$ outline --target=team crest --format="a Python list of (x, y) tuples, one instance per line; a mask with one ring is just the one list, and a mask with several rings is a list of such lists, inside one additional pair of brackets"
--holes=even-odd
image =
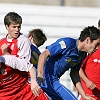
[(58, 43), (60, 44), (62, 49), (66, 48), (66, 45), (64, 41), (63, 40)]

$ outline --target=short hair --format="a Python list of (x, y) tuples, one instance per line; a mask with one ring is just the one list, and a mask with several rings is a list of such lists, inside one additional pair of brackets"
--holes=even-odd
[(18, 14), (14, 12), (10, 12), (7, 14), (6, 15), (4, 18), (4, 24), (9, 26), (11, 24), (20, 24), (21, 26), (22, 22), (22, 17)]
[(99, 29), (95, 28), (97, 27), (91, 26), (87, 26), (89, 27), (85, 27), (81, 32), (79, 39), (81, 42), (83, 41), (88, 37), (89, 37), (91, 42), (93, 42), (93, 40), (95, 40), (99, 38), (100, 38), (100, 33)]
[(38, 47), (39, 47), (44, 44), (44, 43), (47, 39), (46, 35), (45, 35), (41, 29), (37, 28), (38, 29), (33, 29), (29, 31), (28, 37), (32, 36), (33, 38), (33, 40), (37, 46)]

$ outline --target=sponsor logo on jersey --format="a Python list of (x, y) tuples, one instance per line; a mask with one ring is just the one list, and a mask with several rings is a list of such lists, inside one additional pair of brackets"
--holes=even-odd
[(100, 63), (100, 59), (95, 59), (92, 61)]

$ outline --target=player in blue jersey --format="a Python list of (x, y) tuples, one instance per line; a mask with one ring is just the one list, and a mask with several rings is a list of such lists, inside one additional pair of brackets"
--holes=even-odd
[(39, 56), (41, 53), (39, 49), (40, 45), (41, 46), (46, 42), (47, 38), (45, 34), (44, 32), (43, 34), (43, 30), (38, 28), (34, 29), (33, 29), (29, 31), (28, 37), (30, 40), (32, 44), (31, 45), (31, 62), (36, 69), (37, 69), (38, 60)]
[[(28, 37), (32, 44), (31, 45), (31, 62), (36, 69), (37, 69), (38, 60), (39, 56), (41, 53), (39, 49), (40, 45), (41, 46), (46, 42), (47, 38), (45, 34), (44, 32), (43, 34), (43, 30), (38, 28), (34, 29), (33, 29), (29, 31)], [(37, 100), (42, 100), (43, 99), (47, 100), (51, 100), (51, 99), (44, 91), (43, 94), (40, 95)], [(30, 83), (30, 76), (28, 80)], [(45, 95), (45, 99), (44, 97)], [(37, 87), (36, 86), (36, 88), (37, 88)]]
[(45, 92), (51, 97), (52, 97), (52, 100), (77, 100), (77, 99), (70, 90), (69, 90), (59, 82), (60, 77), (68, 70), (71, 69), (70, 76), (72, 80), (73, 83), (78, 91), (82, 96), (85, 100), (95, 100), (91, 97), (86, 95), (82, 87), (80, 82), (79, 71), (81, 64), (85, 57), (86, 57), (87, 53), (92, 54), (98, 47), (100, 43), (100, 33), (98, 29), (96, 27), (92, 26), (87, 26), (89, 27), (86, 27), (82, 30), (79, 38), (77, 39), (72, 38), (68, 37), (58, 39), (57, 41), (50, 45), (46, 47), (46, 50), (45, 50), (40, 54), (38, 62), (38, 75), (37, 80), (40, 85)]

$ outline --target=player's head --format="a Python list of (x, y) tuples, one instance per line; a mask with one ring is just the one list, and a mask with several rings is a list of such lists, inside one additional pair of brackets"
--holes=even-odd
[(44, 34), (42, 30), (37, 28), (38, 29), (33, 29), (29, 31), (28, 38), (29, 38), (31, 42), (35, 43), (36, 46), (39, 47), (44, 44), (47, 39), (46, 35)]
[(9, 14), (8, 12), (4, 18), (4, 22), (5, 26), (8, 25), (8, 26), (12, 24), (20, 24), (21, 26), (22, 22), (22, 17), (18, 14), (14, 12), (9, 12)]
[(83, 44), (84, 42), (84, 51), (89, 52), (87, 53), (92, 54), (97, 48), (100, 44), (100, 33), (99, 29), (93, 26), (87, 26), (89, 27), (85, 27), (81, 32), (79, 39)]
[(92, 26), (87, 26), (89, 27), (86, 27), (82, 30), (80, 35), (79, 39), (82, 43), (87, 37), (89, 37), (91, 42), (93, 42), (93, 40), (98, 40), (96, 39), (100, 38), (100, 33), (98, 29), (96, 27)]
[(14, 12), (10, 12), (7, 14), (6, 15), (4, 18), (4, 22), (5, 26), (8, 31), (8, 38), (18, 38), (18, 37), (20, 33), (21, 28), (22, 20), (21, 16)]
[(99, 18), (98, 24), (98, 28), (100, 31), (100, 20)]

